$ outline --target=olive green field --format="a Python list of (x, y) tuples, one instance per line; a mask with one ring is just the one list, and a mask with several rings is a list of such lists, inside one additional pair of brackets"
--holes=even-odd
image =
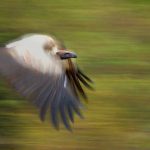
[(84, 120), (75, 115), (75, 122), (72, 126), (72, 132), (68, 132), (62, 124), (59, 131), (53, 127), (48, 116), (44, 123), (40, 122), (38, 110), (31, 103), (27, 101), (12, 89), (7, 82), (0, 75), (0, 150), (150, 150), (150, 0), (0, 0), (0, 46), (4, 46), (8, 42), (25, 34), (32, 33), (39, 33), (53, 35), (65, 43), (66, 47), (76, 52), (78, 56), (76, 62), (85, 73), (94, 81), (93, 86), (95, 91), (86, 90), (88, 97), (87, 103), (82, 100), (85, 106), (82, 111)]

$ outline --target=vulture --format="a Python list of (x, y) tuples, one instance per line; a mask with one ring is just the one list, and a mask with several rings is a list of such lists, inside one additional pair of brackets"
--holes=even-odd
[(92, 89), (91, 85), (92, 81), (88, 76), (83, 73), (73, 59), (77, 57), (76, 53), (70, 51), (65, 47), (63, 43), (59, 41), (54, 37), (48, 35), (38, 34), (29, 34), (22, 37), (5, 45), (4, 47), (0, 47), (0, 75), (4, 77), (19, 94), (29, 100), (38, 108), (40, 118), (43, 122), (49, 112), (51, 121), (54, 127), (58, 130), (61, 123), (69, 130), (72, 130), (71, 124), (74, 123), (74, 114), (76, 114), (80, 117), (83, 118), (81, 111), (83, 107), (83, 103), (81, 102), (80, 97), (86, 100), (87, 98), (86, 94), (82, 86)]

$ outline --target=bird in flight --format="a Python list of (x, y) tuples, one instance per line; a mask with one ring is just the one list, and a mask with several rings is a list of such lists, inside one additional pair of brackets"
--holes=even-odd
[(81, 95), (84, 99), (88, 99), (82, 87), (83, 85), (90, 89), (93, 89), (89, 84), (93, 82), (89, 77), (82, 72), (74, 61), (72, 61), (72, 58), (76, 58), (78, 56), (73, 52), (69, 51), (63, 44), (51, 36), (38, 34), (31, 34), (22, 37), (19, 39), (8, 44), (4, 47), (0, 47), (0, 74), (6, 78), (9, 82), (25, 99), (29, 100), (38, 107), (41, 121), (44, 121), (46, 116), (47, 111), (49, 111), (51, 121), (55, 128), (59, 130), (59, 124), (62, 122), (67, 129), (71, 131), (71, 126), (70, 124), (74, 122), (74, 114), (76, 114), (82, 118), (81, 110), (82, 108), (82, 104), (80, 100)]

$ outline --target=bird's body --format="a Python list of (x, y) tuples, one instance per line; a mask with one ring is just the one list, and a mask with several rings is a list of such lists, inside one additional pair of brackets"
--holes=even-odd
[(36, 34), (23, 37), (6, 45), (6, 47), (0, 48), (0, 74), (4, 76), (14, 87), (20, 94), (24, 96), (28, 99), (32, 101), (40, 110), (40, 116), (41, 120), (44, 120), (47, 111), (50, 110), (51, 118), (53, 125), (57, 128), (59, 127), (59, 123), (60, 117), (66, 128), (70, 129), (70, 121), (73, 122), (73, 116), (74, 112), (78, 114), (81, 118), (80, 108), (81, 104), (78, 94), (80, 93), (85, 99), (86, 96), (80, 84), (81, 81), (85, 86), (89, 87), (91, 86), (87, 83), (92, 81), (84, 74), (80, 70), (75, 63), (72, 62), (70, 58), (76, 57), (75, 53), (67, 51), (64, 47), (61, 47), (57, 40), (50, 36), (37, 34)]

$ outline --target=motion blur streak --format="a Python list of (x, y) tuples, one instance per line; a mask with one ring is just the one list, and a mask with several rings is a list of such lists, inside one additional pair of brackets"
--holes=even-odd
[(89, 96), (89, 103), (85, 111), (86, 115), (86, 119), (82, 120), (76, 118), (76, 123), (73, 128), (73, 133), (69, 133), (63, 129), (58, 132), (51, 128), (48, 121), (43, 125), (39, 120), (37, 114), (37, 110), (31, 106), (11, 90), (7, 84), (2, 79), (0, 82), (0, 149), (5, 150), (50, 150), (48, 149), (57, 150), (118, 150), (150, 150), (150, 92), (150, 28), (150, 1), (148, 0), (93, 0), (49, 0), (6, 0), (0, 2), (0, 41), (1, 45), (8, 41), (26, 33), (40, 33), (53, 34), (61, 40), (64, 40), (67, 47), (76, 51), (79, 57), (77, 62), (85, 72), (88, 72), (94, 81), (96, 92), (87, 92)]

